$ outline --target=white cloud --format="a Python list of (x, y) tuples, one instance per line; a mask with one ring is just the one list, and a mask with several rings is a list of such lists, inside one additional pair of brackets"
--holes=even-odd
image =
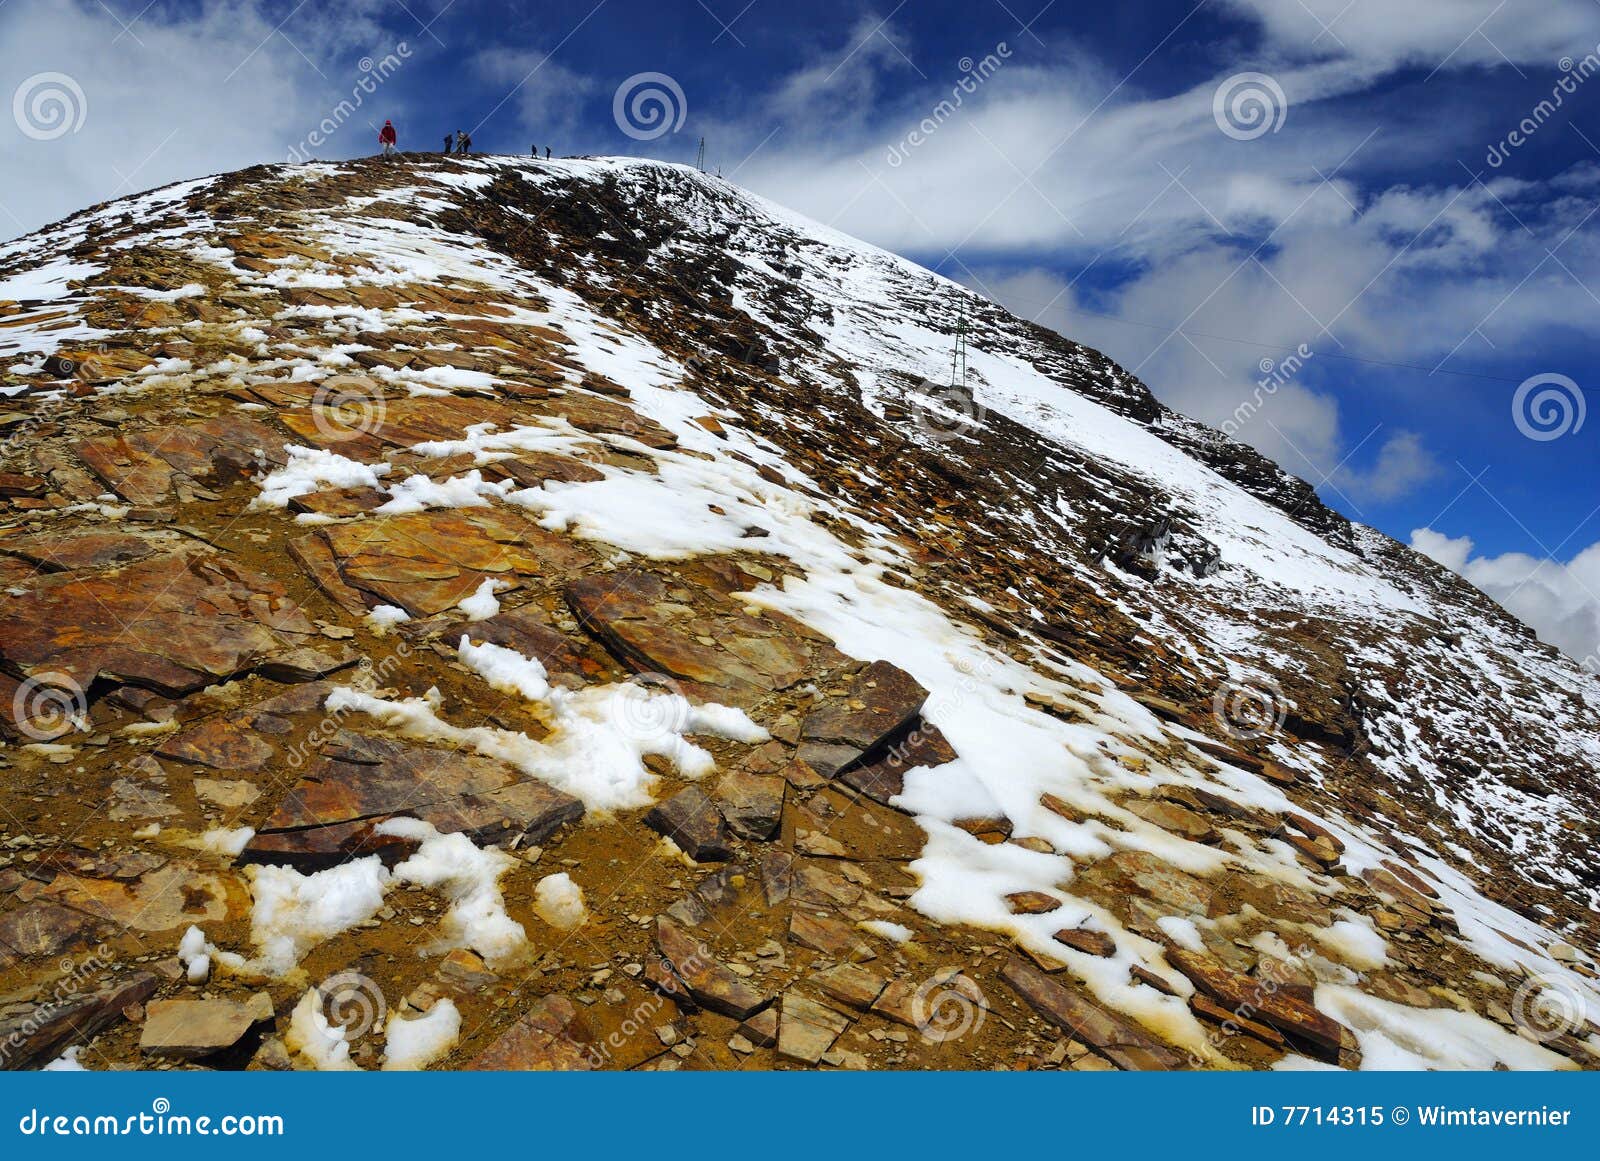
[[(0, 235), (21, 234), (91, 204), (177, 180), (283, 158), (351, 94), (362, 75), (355, 62), (363, 55), (382, 57), (396, 48), (373, 21), (380, 0), (366, 0), (323, 10), (308, 5), (279, 27), (283, 14), (269, 15), (262, 0), (225, 0), (179, 14), (162, 7), (151, 8), (126, 28), (103, 7), (80, 0), (13, 0), (0, 9), (0, 76), (5, 82), (0, 113)], [(81, 128), (44, 141), (28, 136), (11, 115), (14, 92), (41, 71), (66, 74), (80, 90), (85, 107)], [(337, 141), (341, 154), (364, 149), (386, 117), (404, 126), (399, 84), (392, 80), (376, 102), (348, 117)]]
[(1420, 434), (1411, 431), (1397, 430), (1385, 435), (1370, 466), (1364, 469), (1341, 468), (1333, 474), (1333, 482), (1358, 498), (1369, 498), (1378, 502), (1392, 500), (1408, 494), (1420, 485), (1441, 475), (1441, 468), (1434, 456), (1424, 445)]
[(1408, 0), (1404, 4), (1390, 0), (1227, 0), (1228, 6), (1261, 22), (1270, 48), (1291, 55), (1321, 54), (1355, 57), (1392, 67), (1408, 63), (1432, 69), (1447, 61), (1454, 66), (1497, 65), (1508, 62), (1553, 64), (1558, 57), (1593, 49), (1597, 36), (1594, 7), (1586, 0)]
[(1475, 556), (1471, 537), (1451, 537), (1428, 527), (1412, 531), (1411, 546), (1467, 580), (1535, 630), (1540, 638), (1600, 673), (1600, 542), (1590, 546), (1566, 563), (1512, 552), (1493, 557)]
[[(1454, 162), (1483, 153), (1476, 120), (1357, 115), (1331, 99), (1363, 92), (1397, 65), (1433, 54), (1439, 64), (1492, 8), (1424, 4), (1415, 30), (1362, 2), (1345, 14), (1353, 25), (1346, 49), (1282, 55), (1274, 74), (1288, 98), (1287, 131), (1238, 142), (1218, 129), (1212, 99), (1223, 74), (1170, 97), (1140, 92), (1138, 74), (1122, 85), (1069, 46), (1050, 59), (1019, 51), (957, 101), (953, 69), (912, 93), (874, 101), (871, 58), (849, 60), (853, 106), (847, 117), (797, 111), (794, 95), (817, 87), (774, 82), (780, 98), (758, 101), (711, 133), (725, 157), (772, 140), (739, 167), (737, 180), (832, 225), (890, 248), (917, 254), (1022, 314), (1105, 351), (1143, 378), (1166, 403), (1219, 425), (1260, 394), (1261, 361), (1308, 344), (1321, 359), (1271, 390), (1234, 433), (1298, 474), (1340, 490), (1349, 507), (1395, 500), (1436, 475), (1433, 457), (1416, 431), (1346, 429), (1339, 402), (1326, 391), (1337, 357), (1349, 355), (1426, 367), (1538, 347), (1538, 336), (1596, 327), (1588, 285), (1600, 285), (1600, 251), (1589, 232), (1569, 233), (1593, 208), (1595, 168), (1583, 165), (1539, 189), (1497, 176), (1486, 187)], [(1578, 9), (1560, 3), (1558, 16), (1523, 22), (1507, 43), (1514, 59), (1532, 59), (1581, 28)], [(1083, 304), (1040, 259), (1058, 268), (1116, 267), (1122, 280), (1115, 293)], [(1414, 168), (1437, 158), (1442, 185), (1386, 185), (1400, 156)], [(1283, 6), (1263, 3), (1242, 8), (1265, 21), (1270, 48), (1295, 31)], [(848, 43), (798, 73), (808, 79), (836, 66)], [(1478, 67), (1481, 36), (1448, 67)], [(1086, 304), (1117, 320), (1081, 313)]]
[(568, 146), (579, 125), (585, 102), (601, 87), (598, 81), (567, 68), (545, 52), (501, 45), (482, 50), (471, 59), (470, 66), (479, 77), (492, 84), (505, 86), (530, 143), (562, 150), (564, 141)]

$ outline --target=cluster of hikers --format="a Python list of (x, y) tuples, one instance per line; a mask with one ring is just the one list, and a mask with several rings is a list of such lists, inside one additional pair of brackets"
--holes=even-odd
[[(443, 154), (469, 155), (473, 139), (465, 129), (444, 135)], [(382, 157), (393, 157), (397, 156), (397, 133), (391, 121), (386, 120), (378, 136)], [(536, 159), (540, 156), (539, 148), (536, 144), (531, 146), (531, 156)], [(552, 154), (551, 148), (547, 145), (544, 149), (544, 159), (549, 159)]]

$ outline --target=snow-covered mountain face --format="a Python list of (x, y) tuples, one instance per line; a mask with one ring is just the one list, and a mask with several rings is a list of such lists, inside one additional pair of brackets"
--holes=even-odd
[[(1596, 1064), (1595, 906), (1600, 900), (1600, 684), (1458, 578), (1373, 530), (1350, 524), (1253, 451), (1164, 408), (1125, 370), (926, 271), (703, 174), (652, 162), (406, 156), (402, 161), (263, 167), (126, 198), (0, 248), (0, 363), (5, 369), (0, 678), (12, 741), (0, 793), (9, 848), (40, 856), (0, 870), (0, 964), (21, 990), (47, 990), (61, 957), (98, 940), (102, 966), (161, 950), (221, 994), (267, 987), (295, 1062), (323, 1067), (398, 1061), (493, 1067), (694, 1065), (1254, 1067), (1301, 1064), (1549, 1068)], [(155, 1034), (118, 1023), (128, 989), (194, 1004), (191, 985), (109, 969), (95, 1017), (30, 1041), (35, 1064), (90, 1027), (105, 1059), (131, 1058)], [(311, 983), (353, 970), (396, 1011), (371, 1044), (329, 1028)], [(966, 390), (950, 387), (958, 334), (965, 337)]]

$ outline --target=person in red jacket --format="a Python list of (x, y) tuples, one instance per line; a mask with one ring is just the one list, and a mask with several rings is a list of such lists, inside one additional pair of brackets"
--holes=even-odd
[(382, 148), (382, 155), (388, 157), (394, 156), (396, 152), (397, 135), (391, 121), (387, 120), (379, 134), (379, 141)]

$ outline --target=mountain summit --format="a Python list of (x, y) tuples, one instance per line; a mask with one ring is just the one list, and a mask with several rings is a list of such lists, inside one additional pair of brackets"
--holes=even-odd
[(1169, 410), (1115, 363), (918, 267), (700, 172), (651, 161), (403, 157), (260, 167), (103, 204), (0, 248), (0, 709), (8, 742), (0, 761), (0, 1057), (8, 1067), (194, 1062), (228, 1068), (879, 1068), (1592, 1067), (1600, 1065), (1595, 910), (1600, 901), (1600, 683), (1450, 572), (1322, 505), (1312, 489), (1241, 444)]

